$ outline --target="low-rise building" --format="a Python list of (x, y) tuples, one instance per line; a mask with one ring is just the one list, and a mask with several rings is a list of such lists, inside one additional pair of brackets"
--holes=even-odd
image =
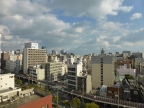
[(34, 66), (29, 67), (28, 71), (29, 69), (29, 74), (33, 81), (34, 80), (45, 80), (45, 69), (41, 69), (40, 66), (36, 65), (37, 66)]
[(112, 87), (107, 87), (107, 97), (115, 99), (123, 99), (123, 89), (119, 86), (114, 86)]
[(133, 76), (134, 78), (136, 75), (136, 69), (134, 69), (128, 68), (130, 69), (126, 68), (126, 65), (123, 66), (119, 66), (121, 67), (117, 68), (117, 75), (121, 76), (125, 76), (125, 74), (129, 74)]
[(0, 102), (3, 102), (11, 99), (12, 97), (17, 96), (17, 94), (20, 90), (21, 92), (21, 89), (16, 87), (15, 86), (14, 78), (14, 74), (0, 74)]
[(122, 85), (124, 92), (124, 100), (135, 102), (139, 102), (140, 93), (138, 87), (137, 88), (136, 84), (134, 80), (126, 79), (126, 78), (122, 81)]

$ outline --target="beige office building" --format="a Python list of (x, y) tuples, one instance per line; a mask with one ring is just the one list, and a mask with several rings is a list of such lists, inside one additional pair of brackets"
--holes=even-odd
[(35, 65), (39, 65), (46, 62), (46, 49), (38, 49), (24, 48), (23, 55), (23, 73), (26, 74), (27, 74), (28, 70), (28, 67), (31, 66)]
[(98, 56), (92, 56), (92, 87), (95, 88), (101, 87), (102, 85), (113, 86), (115, 77), (114, 72), (114, 57), (110, 55), (105, 55), (104, 53), (100, 53), (102, 54)]

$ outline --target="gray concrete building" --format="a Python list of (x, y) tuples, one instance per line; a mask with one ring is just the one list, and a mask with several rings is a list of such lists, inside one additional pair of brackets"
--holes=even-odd
[(78, 76), (77, 79), (77, 89), (78, 91), (82, 91), (84, 93), (91, 93), (92, 87), (91, 75), (87, 75), (83, 76)]
[(62, 77), (63, 70), (62, 67), (62, 62), (46, 62), (48, 63), (43, 63), (41, 67), (43, 69), (45, 69), (45, 80), (52, 82), (60, 80)]

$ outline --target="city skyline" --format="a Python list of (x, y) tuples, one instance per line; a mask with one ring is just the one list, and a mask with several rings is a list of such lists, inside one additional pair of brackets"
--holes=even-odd
[(29, 42), (37, 42), (41, 46), (47, 46), (47, 51), (49, 54), (53, 50), (59, 51), (64, 48), (68, 52), (73, 52), (77, 54), (100, 53), (100, 47), (103, 47), (107, 53), (112, 52), (120, 51), (121, 52), (128, 49), (133, 52), (143, 52), (140, 47), (143, 45), (144, 37), (143, 39), (144, 29), (143, 10), (144, 2), (143, 0), (139, 0), (139, 2), (132, 0), (93, 0), (90, 2), (86, 0), (80, 1), (72, 0), (74, 1), (60, 0), (45, 0), (41, 1), (35, 0), (13, 0), (9, 1), (0, 1), (0, 6), (2, 11), (0, 13), (1, 18), (0, 23), (0, 32), (2, 35), (2, 51), (6, 51), (20, 49), (24, 49), (24, 43)]

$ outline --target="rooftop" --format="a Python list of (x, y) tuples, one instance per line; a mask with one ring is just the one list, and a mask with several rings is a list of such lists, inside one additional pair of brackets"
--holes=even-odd
[(35, 94), (33, 95), (32, 95), (28, 97), (21, 99), (15, 101), (11, 103), (9, 102), (1, 103), (0, 108), (18, 108), (20, 106), (28, 103), (36, 100), (41, 98), (43, 97), (36, 94)]

